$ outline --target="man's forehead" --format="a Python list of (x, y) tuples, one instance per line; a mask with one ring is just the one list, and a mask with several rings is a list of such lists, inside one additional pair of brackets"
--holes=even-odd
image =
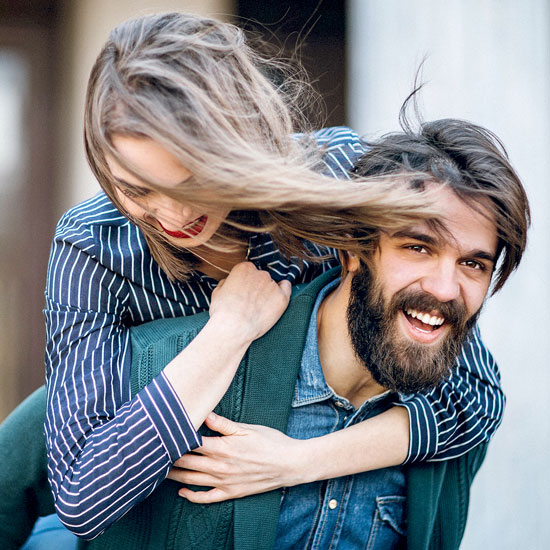
[(497, 252), (498, 240), (495, 218), (486, 201), (481, 201), (474, 203), (469, 203), (460, 198), (445, 185), (438, 192), (436, 204), (440, 217), (434, 222), (421, 222), (391, 233), (389, 237), (398, 238), (413, 238), (427, 244), (442, 246), (451, 246), (458, 249), (466, 255), (470, 255), (474, 252), (478, 252), (483, 256), (494, 260)]

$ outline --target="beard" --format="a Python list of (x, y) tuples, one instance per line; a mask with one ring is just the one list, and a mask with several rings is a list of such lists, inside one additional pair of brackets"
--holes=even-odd
[[(449, 375), (470, 330), (474, 325), (479, 315), (480, 309), (472, 316), (468, 318), (465, 306), (455, 301), (441, 303), (428, 293), (403, 289), (392, 296), (389, 301), (384, 299), (382, 285), (372, 277), (368, 268), (363, 265), (361, 269), (353, 278), (347, 313), (348, 330), (355, 353), (360, 360), (369, 371), (376, 382), (388, 389), (404, 393), (411, 393), (432, 388)], [(437, 310), (450, 328), (445, 336), (434, 344), (422, 344), (412, 341), (401, 335), (398, 325), (398, 314), (408, 308), (420, 311)]]

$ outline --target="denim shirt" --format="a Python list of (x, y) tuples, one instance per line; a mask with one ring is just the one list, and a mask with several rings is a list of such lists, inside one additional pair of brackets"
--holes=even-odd
[[(321, 550), (333, 549), (346, 550), (368, 549), (373, 550), (385, 550), (405, 547), (405, 476), (401, 466), (379, 470), (286, 488), (283, 495), (275, 546), (276, 550), (302, 549)], [(319, 306), (325, 296), (338, 284), (338, 280), (330, 283), (319, 293), (310, 321), (290, 415), (287, 433), (291, 438), (306, 439), (321, 436), (344, 428), (381, 413), (389, 407), (396, 396), (387, 392), (367, 400), (357, 409), (346, 399), (336, 394), (328, 385), (325, 379), (319, 357), (317, 339), (317, 314)], [(326, 460), (345, 460), (345, 456), (333, 456)]]

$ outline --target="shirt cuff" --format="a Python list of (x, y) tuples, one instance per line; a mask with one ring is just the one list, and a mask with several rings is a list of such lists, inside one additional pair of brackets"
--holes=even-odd
[(429, 402), (424, 395), (419, 394), (415, 394), (410, 396), (400, 396), (401, 400), (394, 403), (394, 405), (403, 407), (407, 409), (409, 416), (409, 447), (407, 457), (403, 463), (406, 464), (426, 460), (431, 458), (436, 454), (438, 447), (438, 426), (435, 415)]
[(147, 386), (140, 391), (137, 395), (157, 432), (159, 437), (171, 460), (173, 462), (185, 454), (201, 446), (202, 441), (200, 436), (193, 426), (183, 406), (168, 379), (161, 373)]

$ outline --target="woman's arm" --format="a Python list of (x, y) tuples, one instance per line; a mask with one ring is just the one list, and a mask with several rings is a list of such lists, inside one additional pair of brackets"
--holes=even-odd
[[(129, 332), (125, 322), (131, 314), (128, 304), (134, 299), (126, 277), (114, 268), (116, 248), (111, 255), (99, 249), (93, 231), (71, 219), (59, 228), (50, 259), (46, 297), (48, 405), (46, 423), (49, 477), (58, 513), (68, 528), (84, 538), (94, 538), (131, 507), (144, 498), (164, 479), (174, 460), (201, 444), (195, 428), (207, 414), (211, 403), (220, 398), (253, 334), (228, 323), (224, 307), (219, 307), (201, 340), (184, 354), (132, 399), (128, 377), (130, 357)], [(276, 307), (280, 309), (290, 291), (271, 282), (266, 274), (260, 274), (261, 281), (251, 286), (259, 291), (264, 284), (274, 290)], [(205, 372), (221, 366), (225, 377), (215, 376), (217, 385), (205, 383)], [(255, 296), (251, 309), (258, 308), (265, 313), (268, 302)], [(137, 257), (127, 261), (136, 270), (142, 270)], [(189, 405), (183, 402), (190, 394), (198, 399)], [(251, 311), (250, 315), (257, 322), (261, 311)], [(248, 291), (244, 297), (250, 302), (254, 294)], [(208, 396), (204, 401), (198, 397), (207, 390)], [(129, 239), (116, 239), (125, 246)], [(217, 350), (226, 349), (221, 359)], [(231, 301), (231, 315), (237, 313)], [(187, 366), (193, 372), (183, 374)], [(185, 376), (189, 385), (181, 383)], [(243, 318), (235, 317), (240, 324)]]
[(268, 427), (234, 422), (213, 413), (206, 419), (206, 424), (211, 430), (219, 432), (224, 437), (204, 437), (202, 446), (194, 453), (181, 457), (167, 476), (184, 484), (215, 487), (208, 491), (194, 491), (186, 487), (180, 489), (179, 495), (197, 503), (209, 503), (246, 496), (271, 490), (380, 468), (401, 463), (405, 458), (408, 445), (409, 422), (407, 412), (403, 409), (395, 407), (375, 417), (345, 429), (320, 437), (303, 440), (293, 439), (278, 431)]
[(448, 379), (431, 390), (403, 398), (399, 405), (408, 409), (410, 419), (409, 446), (405, 463), (427, 460), (442, 460), (455, 458), (464, 454), (482, 442), (488, 442), (501, 424), (505, 406), (505, 397), (501, 387), (499, 369), (493, 357), (482, 341), (477, 324), (473, 329), (470, 340), (466, 341), (457, 360), (457, 365)]
[(164, 374), (185, 407), (192, 423), (196, 430), (202, 425), (206, 417), (216, 406), (227, 390), (241, 360), (252, 341), (262, 336), (276, 323), (288, 305), (291, 292), (291, 285), (286, 279), (276, 284), (267, 272), (258, 270), (251, 262), (243, 262), (234, 267), (228, 277), (218, 285), (212, 296), (209, 321), (193, 341), (173, 360), (164, 368)]
[(404, 402), (379, 415), (345, 429), (320, 437), (307, 440), (296, 440), (269, 428), (236, 423), (215, 415), (206, 421), (210, 428), (221, 433), (224, 437), (204, 438), (202, 447), (194, 454), (182, 457), (168, 476), (185, 484), (210, 486), (215, 488), (205, 492), (196, 492), (184, 487), (179, 493), (193, 502), (206, 503), (235, 498), (279, 488), (422, 460), (442, 460), (457, 457), (469, 451), (481, 442), (489, 440), (501, 423), (504, 403), (497, 366), (481, 341), (476, 327), (472, 340), (465, 345), (452, 376), (432, 391), (408, 396)]

